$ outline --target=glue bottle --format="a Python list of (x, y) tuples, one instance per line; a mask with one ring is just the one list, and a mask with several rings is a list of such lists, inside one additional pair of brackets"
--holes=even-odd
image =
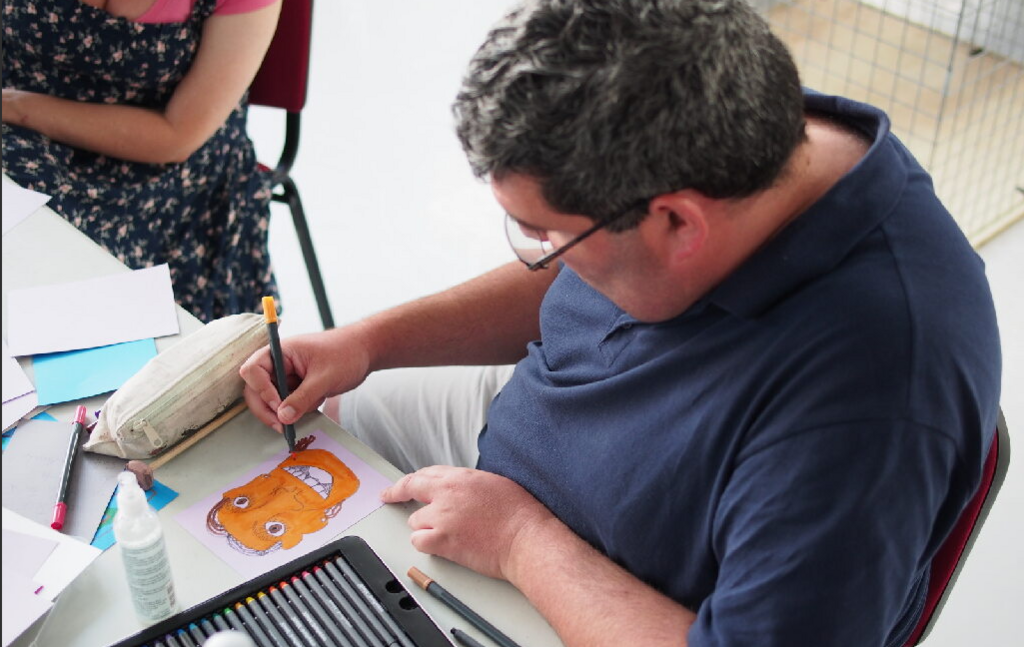
[(148, 625), (161, 620), (177, 612), (178, 608), (161, 524), (156, 512), (149, 504), (133, 472), (124, 471), (118, 475), (117, 510), (113, 523), (113, 532), (121, 554), (136, 614), (140, 622)]

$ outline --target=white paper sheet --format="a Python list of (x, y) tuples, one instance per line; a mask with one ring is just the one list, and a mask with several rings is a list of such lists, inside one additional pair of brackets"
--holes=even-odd
[(6, 342), (0, 341), (3, 353), (2, 364), (2, 402), (6, 403), (10, 400), (35, 390), (33, 385), (17, 361), (11, 355)]
[(8, 645), (29, 627), (53, 605), (50, 599), (44, 596), (39, 584), (35, 580), (35, 575), (59, 544), (53, 540), (26, 534), (3, 528), (2, 533), (2, 573), (3, 607), (2, 630), (4, 647)]
[(62, 591), (103, 552), (99, 549), (34, 522), (4, 507), (2, 511), (2, 528), (56, 542), (57, 546), (34, 576), (33, 582), (44, 587), (38, 595), (52, 602), (58, 594)]
[(177, 334), (179, 329), (168, 266), (162, 265), (78, 282), (57, 284), (9, 291), (7, 307), (8, 316), (7, 343), (13, 356), (31, 355), (89, 348), (148, 338)]
[(44, 596), (34, 594), (35, 583), (22, 574), (13, 571), (8, 573), (5, 569), (2, 580), (2, 641), (3, 647), (7, 647), (12, 643), (34, 623), (51, 608), (53, 603)]
[(38, 397), (34, 390), (22, 396), (14, 398), (2, 404), (2, 425), (3, 431), (6, 431), (20, 420), (35, 411), (38, 407)]
[(47, 202), (51, 196), (26, 189), (12, 182), (4, 182), (2, 189), (2, 233), (5, 234), (11, 229), (37, 210)]
[(10, 572), (18, 572), (33, 580), (35, 573), (39, 570), (58, 545), (56, 541), (34, 536), (11, 530), (2, 529), (2, 571), (5, 575)]

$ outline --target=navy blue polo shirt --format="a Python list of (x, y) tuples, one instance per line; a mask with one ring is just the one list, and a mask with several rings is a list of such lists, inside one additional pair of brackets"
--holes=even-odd
[(890, 133), (888, 117), (877, 109), (841, 98), (807, 94), (807, 108), (853, 125), (873, 141), (868, 154), (830, 191), (696, 304), (674, 319), (656, 324), (638, 323), (564, 266), (541, 305), (541, 334), (491, 407), (480, 443), (479, 467), (515, 479), (582, 537), (645, 582), (699, 614), (689, 634), (689, 645), (899, 645), (916, 623), (924, 597), (930, 560), (977, 486), (996, 423), (1001, 365), (994, 309), (982, 263), (933, 192), (930, 178)]

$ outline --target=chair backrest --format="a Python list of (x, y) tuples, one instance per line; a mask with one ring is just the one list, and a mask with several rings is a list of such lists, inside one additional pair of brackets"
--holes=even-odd
[(932, 561), (928, 591), (921, 618), (904, 647), (911, 647), (922, 642), (931, 630), (942, 609), (983, 524), (1005, 478), (1010, 458), (1009, 436), (1004, 418), (1001, 411), (998, 417), (996, 433), (984, 465), (981, 483), (976, 493), (965, 508), (955, 526)]
[(249, 90), (249, 104), (281, 108), (291, 113), (299, 113), (304, 106), (306, 98), (312, 27), (312, 0), (283, 0), (280, 16), (275, 34), (259, 70)]
[(311, 234), (296, 184), (291, 175), (292, 166), (296, 159), (300, 136), (301, 113), (306, 101), (311, 45), (313, 0), (282, 0), (282, 6), (275, 34), (262, 63), (249, 89), (249, 104), (285, 109), (285, 136), (279, 160), (273, 170), (261, 163), (260, 167), (270, 174), (271, 199), (288, 205), (323, 325), (325, 329), (333, 328), (334, 322)]

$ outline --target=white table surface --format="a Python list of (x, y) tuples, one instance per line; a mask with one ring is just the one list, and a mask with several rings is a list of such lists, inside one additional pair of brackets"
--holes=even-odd
[[(281, 451), (283, 439), (246, 411), (157, 470), (156, 478), (180, 494), (160, 511), (181, 608), (189, 608), (246, 580), (204, 547), (173, 519), (177, 513)], [(561, 646), (553, 630), (517, 590), (508, 583), (487, 578), (445, 560), (421, 554), (411, 547), (406, 519), (414, 507), (410, 504), (383, 506), (343, 533), (363, 537), (446, 634), (453, 625), (464, 629), (486, 645), (490, 643), (452, 611), (414, 585), (405, 574), (411, 565), (418, 567), (524, 647)], [(113, 643), (142, 629), (135, 618), (117, 546), (105, 551), (59, 596), (53, 609), (15, 642), (16, 646), (98, 646)], [(7, 290), (89, 278), (127, 271), (126, 267), (47, 207), (43, 207), (2, 237), (3, 329), (7, 331)], [(326, 433), (389, 478), (397, 479), (402, 473), (327, 418), (318, 414), (305, 417), (297, 427), (298, 438), (315, 431)], [(100, 407), (107, 396), (53, 406), (47, 410), (57, 419), (71, 421), (76, 404), (85, 404), (91, 411)], [(179, 307), (178, 316), (183, 336), (200, 328), (201, 323)], [(103, 316), (102, 303), (93, 312), (67, 313), (69, 326), (78, 317)], [(160, 351), (181, 338), (177, 336), (157, 339)]]

